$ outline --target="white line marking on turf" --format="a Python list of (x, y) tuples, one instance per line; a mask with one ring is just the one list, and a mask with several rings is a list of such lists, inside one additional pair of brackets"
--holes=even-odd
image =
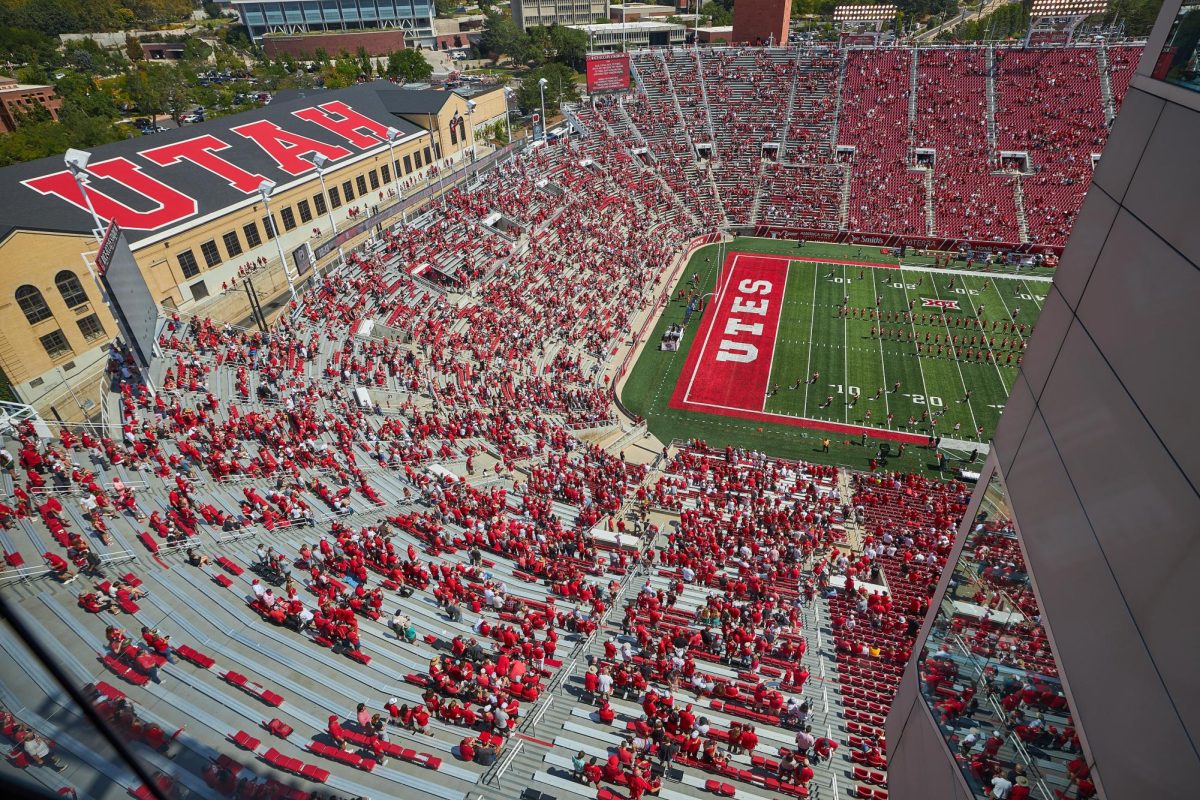
[[(995, 287), (996, 292), (1005, 308), (1008, 321), (1013, 323), (1012, 333), (1023, 341), (1025, 341), (1025, 337), (1020, 334), (1015, 322), (1012, 318), (1012, 313), (1003, 296), (1003, 292), (1000, 292), (999, 287)], [(1024, 288), (1028, 289), (1030, 287), (1027, 286)], [(1032, 292), (1028, 293), (1032, 296)]]
[[(688, 388), (683, 398), (684, 402), (689, 402), (690, 393), (704, 357), (712, 331), (715, 327), (715, 319), (709, 325), (699, 356), (696, 358), (692, 374), (688, 384)], [(724, 285), (722, 285), (720, 293), (713, 297), (713, 305), (718, 307), (713, 309), (714, 316), (722, 299), (736, 269), (737, 262), (741, 254), (737, 252), (733, 258)]]
[[(1054, 280), (1049, 276), (1021, 276), (1017, 274), (985, 272), (974, 270), (966, 270), (939, 268), (917, 265), (909, 265), (901, 264), (899, 268), (903, 271), (913, 271), (945, 275), (962, 275), (986, 278), (998, 278), (1017, 281), (1030, 281), (1050, 283)], [(885, 264), (883, 268), (888, 268)]]
[(779, 347), (778, 337), (782, 328), (783, 316), (783, 306), (786, 300), (787, 284), (791, 261), (785, 262), (785, 269), (783, 279), (783, 289), (779, 299), (780, 307), (778, 311), (778, 317), (772, 343), (772, 353), (768, 368), (768, 379), (761, 410), (765, 412), (767, 401), (771, 395), (772, 387), (771, 381), (773, 374), (773, 363)]
[[(986, 321), (987, 320), (983, 320), (984, 324), (981, 330), (977, 326), (973, 329), (980, 330), (982, 340), (987, 346), (991, 361), (995, 367), (1002, 388), (1005, 392), (1006, 396), (1011, 393), (1011, 386), (1006, 384), (998, 364), (996, 364), (996, 356), (991, 346)], [(978, 320), (978, 312), (969, 290), (965, 295), (972, 309), (972, 315)], [(995, 290), (999, 295), (999, 289)]]
[[(849, 339), (848, 328), (848, 322), (849, 316), (848, 303), (848, 299), (843, 302), (846, 307), (846, 313), (844, 316), (844, 337), (843, 344), (844, 366), (844, 385), (845, 391), (844, 400), (850, 397), (848, 362)], [(847, 280), (847, 267), (843, 265), (843, 283), (844, 297), (848, 298), (849, 292), (849, 284)], [(846, 423), (849, 424), (849, 403), (844, 403), (844, 418)]]
[(1044, 304), (1044, 295), (1039, 295), (1032, 290), (1025, 281), (1027, 279), (1022, 279), (1022, 283), (1028, 294), (1035, 299), (1033, 301), (1040, 311)]
[[(909, 313), (910, 321), (910, 328), (912, 329), (914, 340), (914, 351), (916, 356), (923, 389), (927, 414), (931, 423), (933, 420), (933, 412), (930, 404), (926, 381), (924, 374), (922, 361), (919, 348), (918, 335), (915, 327), (914, 316), (914, 312), (910, 307), (910, 301), (908, 295), (906, 281), (901, 277), (900, 283), (904, 292), (905, 300), (905, 312)], [(931, 277), (931, 281), (936, 279)]]
[[(953, 344), (951, 331), (943, 309), (939, 309), (941, 313), (948, 337), (951, 339), (950, 346), (952, 350), (953, 359), (960, 376), (964, 394), (968, 391), (961, 367), (961, 363), (956, 356), (956, 352), (957, 347)], [(967, 407), (971, 417), (973, 429), (972, 434), (978, 432), (978, 425), (971, 406), (969, 399), (965, 404)], [(938, 291), (936, 277), (930, 280), (935, 293), (940, 300), (940, 292)], [(934, 428), (936, 432), (936, 425)]]
[[(890, 415), (890, 408), (887, 389), (888, 383), (886, 369), (886, 360), (882, 344), (882, 337), (880, 335), (878, 344), (883, 378), (882, 384), (884, 389), (883, 396), (885, 404), (885, 415)], [(872, 277), (873, 294), (877, 297), (879, 297), (876, 281), (875, 270), (872, 270)]]
[(809, 337), (808, 359), (804, 376), (805, 382), (805, 389), (803, 413), (807, 413), (807, 405), (812, 367), (812, 346), (814, 337), (813, 332), (815, 327), (816, 295), (818, 282), (819, 268), (813, 263), (813, 296), (811, 306)]

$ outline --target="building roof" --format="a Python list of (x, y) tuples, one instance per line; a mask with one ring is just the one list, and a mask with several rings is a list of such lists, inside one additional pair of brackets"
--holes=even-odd
[[(296, 174), (285, 171), (264, 148), (232, 128), (266, 120), (288, 133), (344, 149), (349, 153), (329, 160), (333, 167), (384, 147), (384, 142), (368, 133), (361, 148), (338, 133), (296, 116), (295, 112), (339, 101), (368, 119), (401, 132), (400, 142), (423, 134), (423, 128), (399, 116), (436, 113), (455, 96), (449, 91), (409, 90), (382, 80), (338, 90), (310, 90), (281, 92), (267, 106), (150, 136), (139, 136), (94, 148), (91, 152), (88, 181), (89, 195), (99, 192), (137, 212), (154, 209), (158, 204), (131, 186), (94, 174), (98, 164), (124, 159), (136, 166), (138, 174), (173, 188), (195, 200), (195, 210), (183, 219), (155, 227), (141, 229), (122, 225), (131, 244), (257, 197), (255, 190), (235, 188), (228, 179), (185, 159), (164, 166), (147, 159), (144, 152), (209, 135), (222, 143), (212, 153), (250, 173), (275, 181), (280, 190), (315, 173), (315, 168)], [(0, 169), (0, 242), (16, 229), (87, 234), (94, 225), (89, 211), (51, 191), (45, 191), (46, 180), (37, 181), (39, 188), (33, 188), (27, 182), (66, 172), (61, 154)], [(300, 157), (313, 150), (303, 148), (290, 151)], [(328, 116), (342, 119), (335, 111), (325, 111)]]

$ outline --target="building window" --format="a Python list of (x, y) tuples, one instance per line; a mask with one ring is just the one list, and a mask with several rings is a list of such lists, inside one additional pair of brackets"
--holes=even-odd
[(208, 297), (209, 293), (205, 282), (203, 280), (193, 284), (189, 287), (194, 299), (198, 301)]
[(86, 341), (90, 342), (105, 336), (105, 331), (97, 315), (91, 314), (77, 321), (81, 333)]
[(221, 261), (220, 254), (214, 240), (210, 240), (201, 244), (201, 249), (207, 266), (211, 268), (217, 266)]
[(282, 222), (286, 231), (289, 231), (295, 228), (297, 224), (293, 210), (289, 207), (285, 207), (280, 212)]
[(223, 234), (223, 240), (227, 253), (231, 258), (242, 254), (242, 248), (236, 231), (231, 231)]
[(391, 177), (389, 165), (384, 164), (381, 168), (381, 174), (383, 182), (387, 183), (391, 181)]
[(449, 128), (450, 138), (452, 146), (458, 144), (458, 135), (457, 131), (458, 127), (456, 123), (457, 118), (454, 119), (456, 120), (452, 122)]
[(302, 200), (297, 203), (297, 209), (302, 223), (308, 223), (312, 218), (312, 214), (308, 200)]
[(339, 192), (338, 187), (334, 187), (329, 190), (330, 206), (335, 209), (339, 207), (342, 203)]
[(88, 297), (75, 273), (69, 270), (63, 270), (56, 275), (55, 282), (59, 292), (68, 308), (74, 308), (88, 302)]
[(348, 202), (355, 197), (353, 190), (352, 182), (348, 180), (342, 183), (342, 191), (345, 201)]
[(266, 237), (269, 240), (274, 239), (276, 234), (275, 224), (271, 216), (265, 216), (263, 219), (263, 226)]
[(359, 196), (365, 195), (368, 190), (365, 176), (359, 175), (356, 179), (356, 184)]
[(327, 213), (327, 207), (325, 198), (323, 194), (317, 194), (313, 196), (313, 206), (317, 214), (323, 214)]
[(403, 161), (404, 159), (404, 174), (407, 175), (411, 173), (413, 169), (411, 158), (409, 155), (405, 155)]
[(251, 222), (243, 226), (243, 232), (246, 238), (248, 248), (253, 248), (258, 246), (262, 241), (259, 233), (257, 223)]
[(30, 285), (23, 285), (17, 289), (15, 295), (18, 303), (29, 323), (33, 324), (48, 319), (52, 316), (40, 290)]
[(369, 173), (369, 177), (371, 189), (374, 190), (378, 189), (380, 184), (379, 175), (377, 170), (371, 170)]
[(424, 157), (425, 163), (432, 163), (433, 156), (431, 156), (431, 152), (429, 147), (424, 147)]
[(423, 166), (421, 151), (419, 150), (412, 153), (414, 168), (419, 168)]
[(200, 269), (192, 251), (189, 249), (178, 254), (177, 259), (183, 274), (185, 278), (190, 278), (200, 273)]
[(39, 338), (45, 350), (51, 359), (57, 359), (72, 352), (69, 344), (61, 330), (56, 330)]

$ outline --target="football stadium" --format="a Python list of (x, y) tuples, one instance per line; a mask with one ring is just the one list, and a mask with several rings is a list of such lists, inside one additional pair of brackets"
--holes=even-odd
[[(6, 790), (14, 797), (497, 800), (960, 798), (1062, 800), (1196, 797), (1199, 637), (1190, 607), (1200, 505), (1193, 381), (1200, 277), (1200, 97), (1195, 79), (1200, 9), (1168, 0), (1147, 40), (1074, 34), (1105, 3), (1035, 1), (1029, 38), (980, 45), (907, 43), (880, 35), (881, 6), (839, 6), (840, 38), (788, 42), (789, 3), (742, 1), (727, 39), (592, 54), (584, 98), (503, 145), (478, 133), (510, 119), (509, 96), (366, 80), (347, 88), (282, 91), (249, 112), (0, 168), (0, 364), (7, 387), (0, 475), (0, 698)], [(782, 30), (742, 27), (776, 15)]]

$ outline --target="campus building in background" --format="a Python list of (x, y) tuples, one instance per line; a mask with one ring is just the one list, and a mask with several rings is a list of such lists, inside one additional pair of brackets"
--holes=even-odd
[[(1163, 59), (1184, 65), (1196, 53), (1194, 35), (1181, 53), (1180, 0), (1167, 0), (1097, 169), (1006, 408), (955, 549), (934, 598), (935, 614), (925, 624), (922, 647), (909, 665), (888, 719), (888, 791), (894, 799), (984, 797), (988, 738), (1002, 739), (1025, 771), (1011, 782), (1046, 800), (1064, 783), (1067, 798), (1195, 798), (1200, 781), (1200, 682), (1200, 623), (1192, 611), (1194, 575), (1200, 567), (1200, 426), (1195, 425), (1195, 356), (1200, 346), (1193, 310), (1200, 295), (1200, 203), (1195, 190), (1200, 183), (1200, 94), (1182, 69), (1161, 69)], [(946, 700), (972, 686), (979, 709), (961, 721)], [(1012, 690), (1024, 695), (1024, 717), (1015, 721), (1003, 698)]]
[(609, 0), (512, 0), (511, 11), (514, 22), (523, 29), (538, 25), (547, 26), (554, 24), (565, 25), (580, 25), (593, 23), (609, 16)]
[(0, 75), (0, 133), (9, 133), (17, 127), (17, 121), (23, 113), (27, 113), (40, 106), (48, 111), (52, 119), (57, 120), (61, 102), (57, 95), (53, 86), (22, 84), (13, 78)]
[(787, 42), (791, 8), (790, 0), (740, 0), (733, 6), (733, 43), (763, 46), (780, 46)]
[[(400, 31), (410, 44), (426, 43), (432, 40), (435, 11), (432, 0), (233, 0), (233, 5), (252, 38), (258, 40), (268, 34), (292, 35), (337, 32)], [(348, 52), (355, 52), (357, 45), (346, 39)]]

